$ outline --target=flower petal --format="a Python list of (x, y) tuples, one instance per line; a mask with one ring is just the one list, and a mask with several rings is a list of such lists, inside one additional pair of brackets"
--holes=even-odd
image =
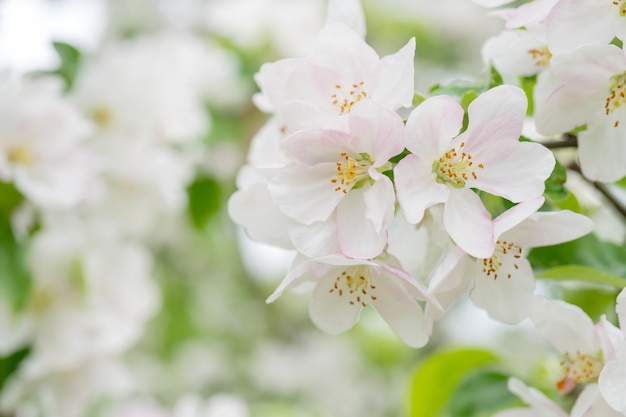
[(409, 116), (406, 123), (406, 147), (413, 153), (418, 155), (425, 160), (429, 160), (431, 165), (441, 154), (450, 148), (451, 139), (458, 135), (463, 123), (464, 109), (450, 96), (435, 96), (426, 100), (414, 109)]
[[(330, 334), (339, 334), (351, 328), (358, 320), (362, 307), (359, 303), (350, 304), (348, 299), (339, 295), (338, 291), (329, 292), (333, 287), (337, 275), (341, 273), (339, 269), (333, 268), (330, 273), (320, 278), (319, 282), (314, 291), (309, 306), (309, 312), (311, 319), (316, 326), (322, 330)], [(332, 272), (336, 273), (334, 276)]]
[(538, 212), (533, 214), (528, 218), (503, 235), (505, 239), (523, 247), (532, 247), (549, 246), (558, 244), (576, 239), (592, 231), (594, 227), (594, 223), (590, 219), (583, 215), (566, 210), (552, 212)]
[(415, 155), (408, 155), (398, 163), (394, 170), (394, 178), (397, 194), (397, 198), (400, 205), (408, 222), (414, 224), (419, 223), (422, 219), (427, 208), (439, 203), (446, 201), (450, 192), (448, 188), (443, 184), (437, 183), (435, 174), (432, 171), (432, 162), (428, 163)]
[(444, 225), (447, 232), (457, 245), (467, 253), (478, 258), (489, 258), (493, 253), (495, 245), (493, 229), (493, 224), (488, 213), (478, 195), (469, 189), (456, 189), (451, 191), (447, 201), (444, 206)]
[(379, 64), (372, 79), (371, 95), (375, 101), (388, 108), (394, 110), (400, 107), (410, 107), (412, 103), (414, 92), (414, 70), (415, 38), (411, 38), (404, 47), (394, 54), (386, 56), (381, 59)]
[(483, 264), (478, 260), (472, 265), (471, 274), (475, 276), (473, 289), (471, 293), (471, 298), (475, 305), (486, 310), (489, 316), (496, 320), (509, 324), (516, 324), (528, 317), (533, 296), (535, 284), (533, 272), (529, 262), (524, 258), (518, 259), (515, 264), (517, 268), (505, 257), (495, 275), (486, 276), (482, 271)]

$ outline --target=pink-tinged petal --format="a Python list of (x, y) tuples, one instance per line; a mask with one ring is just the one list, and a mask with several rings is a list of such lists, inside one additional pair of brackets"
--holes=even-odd
[(402, 118), (396, 113), (383, 107), (371, 100), (365, 99), (354, 105), (349, 116), (350, 128), (350, 138), (352, 149), (360, 153), (367, 153), (371, 158), (375, 167), (379, 167), (385, 164), (390, 158), (399, 154), (404, 150), (404, 124)]
[(517, 142), (508, 147), (504, 144), (500, 147), (496, 146), (488, 151), (486, 150), (479, 156), (475, 158), (483, 164), (484, 168), (475, 169), (476, 179), (469, 179), (466, 183), (467, 187), (477, 188), (508, 199), (515, 203), (533, 199), (543, 194), (545, 187), (544, 183), (554, 169), (555, 159), (551, 151), (540, 144), (528, 142)]
[(504, 11), (494, 13), (503, 18), (506, 22), (506, 29), (527, 27), (531, 25), (539, 23), (544, 20), (550, 11), (559, 0), (536, 0), (532, 2), (523, 4), (517, 8), (502, 10)]
[(616, 313), (618, 317), (620, 326), (626, 338), (626, 288), (619, 293), (616, 302)]
[(596, 334), (600, 346), (603, 353), (603, 360), (606, 362), (613, 360), (621, 356), (621, 354), (626, 348), (626, 340), (621, 330), (606, 319), (606, 316), (603, 315), (595, 326)]
[(358, 189), (353, 189), (342, 201), (337, 208), (337, 234), (340, 250), (345, 255), (354, 258), (370, 259), (379, 255), (384, 249), (387, 242), (387, 229), (377, 230), (376, 225), (371, 221), (366, 218), (366, 214), (367, 208), (364, 195), (367, 190), (363, 188)]
[(552, 135), (564, 133), (584, 124), (600, 115), (604, 109), (604, 100), (609, 87), (608, 82), (605, 91), (601, 91), (595, 86), (585, 82), (585, 80), (578, 80), (576, 81), (571, 81), (558, 87), (553, 93), (549, 95), (545, 102), (538, 104), (535, 114), (535, 120), (537, 131), (542, 134), (547, 135)]
[(536, 74), (545, 68), (549, 63), (549, 61), (540, 61), (546, 58), (542, 55), (537, 56), (536, 54), (541, 52), (547, 47), (536, 36), (525, 30), (516, 30), (514, 31), (504, 31), (498, 35), (490, 38), (484, 43), (481, 52), (484, 62), (488, 64), (492, 63), (499, 72), (506, 75), (523, 76), (530, 76)]
[[(284, 139), (281, 143), (283, 150), (308, 165), (313, 165), (328, 162), (334, 162), (343, 159), (342, 153), (348, 151), (350, 146), (349, 141), (350, 135), (346, 132), (336, 130), (318, 129), (309, 129), (297, 132)], [(332, 177), (334, 170), (329, 173)]]
[(337, 235), (337, 225), (336, 216), (334, 213), (330, 218), (324, 221), (320, 221), (307, 225), (293, 222), (288, 228), (288, 234), (296, 250), (306, 256), (312, 258), (316, 258), (340, 252)]
[(312, 55), (313, 60), (321, 65), (331, 68), (336, 68), (342, 75), (342, 81), (351, 84), (357, 82), (363, 81), (367, 73), (379, 63), (379, 57), (372, 47), (367, 44), (359, 35), (346, 25), (338, 22), (334, 22), (326, 25), (320, 32), (316, 41), (315, 49)]
[(394, 54), (386, 56), (381, 59), (379, 64), (371, 79), (371, 96), (375, 101), (388, 108), (394, 110), (400, 107), (411, 107), (414, 91), (414, 69), (415, 39), (411, 38), (404, 47)]
[(626, 360), (622, 359), (620, 360), (610, 361), (606, 363), (599, 377), (598, 383), (600, 392), (605, 401), (617, 412), (626, 414), (626, 397), (623, 392), (626, 392)]
[(594, 0), (561, 0), (555, 5), (546, 19), (548, 43), (555, 53), (563, 53), (572, 51), (581, 46), (589, 43), (598, 44), (608, 44), (615, 35), (613, 28), (613, 21), (620, 19), (619, 8), (609, 1), (601, 2)]
[(277, 105), (293, 98), (286, 87), (286, 83), (292, 73), (305, 68), (311, 65), (308, 60), (301, 58), (290, 58), (283, 59), (273, 63), (266, 63), (261, 66), (259, 72), (254, 75), (254, 79), (261, 90), (261, 97), (254, 99), (264, 102), (263, 110), (270, 111), (274, 110)]
[(377, 232), (380, 232), (388, 227), (393, 218), (395, 207), (395, 195), (392, 182), (387, 176), (380, 175), (380, 178), (366, 190), (363, 197), (366, 207), (365, 215), (368, 220), (372, 222)]
[(594, 324), (584, 311), (578, 307), (559, 300), (552, 300), (536, 295), (532, 304), (530, 319), (533, 323), (542, 337), (554, 346), (556, 350), (563, 354), (567, 352), (574, 353), (578, 351), (584, 354), (596, 354), (600, 348), (595, 337)]
[(268, 184), (268, 188), (279, 209), (288, 216), (302, 223), (307, 224), (328, 219), (342, 199), (346, 194), (340, 191), (335, 191), (335, 186), (331, 182), (332, 176), (336, 169), (336, 163), (330, 162), (309, 167), (301, 165), (294, 165), (286, 167)]
[(397, 198), (400, 205), (408, 222), (414, 224), (419, 223), (422, 219), (427, 208), (436, 204), (446, 201), (450, 192), (448, 188), (444, 184), (436, 183), (436, 176), (432, 171), (432, 162), (428, 162), (421, 159), (415, 155), (408, 155), (400, 161), (394, 169), (394, 178), (397, 194)]
[(473, 281), (473, 277), (467, 273), (467, 264), (469, 257), (461, 249), (457, 248), (450, 253), (434, 271), (429, 286), (429, 294), (435, 298), (436, 303), (430, 302), (426, 303), (426, 317), (431, 330), (435, 321), (440, 319), (454, 304), (458, 300), (468, 291)]
[(483, 260), (476, 260), (470, 271), (474, 277), (474, 287), (471, 293), (471, 298), (475, 305), (485, 310), (491, 318), (509, 324), (515, 324), (519, 323), (529, 316), (531, 301), (533, 297), (535, 282), (532, 269), (527, 259), (523, 258), (517, 259), (514, 263), (505, 257), (502, 261), (502, 265), (498, 268), (496, 273), (491, 273), (488, 277), (483, 271)]
[(327, 8), (327, 13), (326, 24), (334, 22), (340, 22), (350, 27), (357, 34), (364, 39), (366, 32), (365, 17), (360, 0), (329, 0)]
[(465, 141), (465, 152), (478, 154), (482, 151), (498, 148), (504, 144), (518, 142), (521, 133), (527, 106), (527, 99), (525, 93), (520, 88), (508, 85), (500, 85), (483, 93), (470, 104), (468, 110), (469, 123), (466, 131), (456, 139), (456, 142)]
[(286, 132), (296, 132), (301, 130), (318, 128), (323, 127), (327, 124), (329, 117), (335, 117), (335, 110), (329, 111), (320, 106), (316, 103), (300, 100), (291, 100), (279, 106), (277, 112), (284, 121), (284, 128)]
[(337, 274), (328, 274), (320, 278), (310, 300), (309, 309), (310, 318), (317, 327), (330, 334), (339, 334), (351, 328), (358, 320), (362, 305), (358, 303), (350, 303), (351, 298), (344, 294), (340, 294), (339, 290), (333, 291), (333, 286), (338, 275), (341, 274), (341, 270), (335, 267), (331, 271)]
[(457, 245), (467, 253), (478, 258), (487, 258), (491, 256), (495, 247), (493, 229), (493, 224), (489, 215), (478, 195), (469, 189), (456, 189), (451, 191), (447, 201), (444, 206), (444, 225), (447, 232)]
[(620, 118), (620, 123), (616, 127), (613, 120), (617, 121), (617, 117), (610, 119), (606, 116), (592, 124), (590, 123), (587, 130), (579, 133), (579, 149), (578, 153), (581, 169), (584, 176), (589, 179), (602, 182), (612, 182), (620, 179), (626, 175), (626, 130), (626, 115), (622, 114)]
[(532, 247), (549, 246), (558, 244), (576, 239), (590, 232), (594, 229), (594, 224), (590, 219), (583, 215), (566, 210), (552, 212), (538, 212), (533, 214), (525, 220), (512, 229), (504, 233), (502, 237), (508, 241), (512, 241), (517, 245), (523, 247)]
[(377, 299), (372, 301), (372, 303), (380, 315), (389, 325), (398, 336), (408, 345), (412, 347), (423, 347), (427, 342), (429, 337), (429, 333), (424, 314), (417, 302), (407, 296), (405, 296), (400, 299), (394, 296), (388, 291), (388, 287), (398, 285), (393, 282), (394, 276), (381, 275), (375, 282), (377, 289)]
[(494, 225), (494, 234), (497, 239), (504, 233), (515, 227), (534, 213), (543, 205), (545, 198), (542, 196), (519, 204), (501, 214), (493, 221)]
[[(508, 382), (508, 387), (510, 391), (522, 399), (526, 403), (530, 406), (533, 413), (528, 415), (530, 417), (567, 417), (567, 414), (558, 405), (537, 389), (527, 386), (520, 380), (516, 378), (510, 378)], [(495, 415), (500, 417), (500, 414)]]
[(464, 109), (450, 96), (436, 96), (427, 99), (412, 111), (407, 120), (405, 130), (406, 146), (412, 153), (420, 155), (423, 159), (433, 161), (439, 158), (442, 153), (447, 151), (451, 146), (451, 139), (458, 135), (463, 123)]
[[(258, 183), (246, 189), (235, 192), (228, 201), (228, 209), (229, 215), (234, 222), (244, 227), (245, 231), (251, 239), (287, 249), (293, 249), (293, 244), (287, 232), (287, 227), (294, 222), (282, 213), (278, 208), (271, 197), (266, 185)], [(264, 220), (259, 222), (259, 218)]]
[(611, 408), (603, 398), (599, 389), (598, 384), (590, 383), (583, 390), (579, 395), (571, 411), (570, 417), (622, 417), (622, 414)]
[(312, 261), (304, 260), (300, 257), (296, 257), (287, 275), (271, 295), (267, 298), (266, 303), (271, 303), (281, 296), (284, 291), (295, 286), (304, 281), (310, 280), (315, 281), (316, 277), (311, 274)]
[(475, 3), (483, 7), (492, 8), (498, 7), (503, 5), (508, 4), (513, 2), (513, 0), (471, 0)]

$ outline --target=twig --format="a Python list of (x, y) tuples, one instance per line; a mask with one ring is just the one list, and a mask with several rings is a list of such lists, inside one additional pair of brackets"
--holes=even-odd
[[(621, 201), (617, 199), (604, 183), (594, 181), (587, 179), (583, 174), (583, 178), (591, 184), (610, 202), (618, 213), (626, 220), (626, 208)], [(578, 164), (574, 163), (567, 167), (581, 174), (582, 174), (581, 170)]]
[(553, 149), (571, 147), (578, 147), (578, 140), (576, 135), (568, 133), (564, 133), (562, 140), (555, 141), (551, 142), (543, 142), (542, 145), (549, 149)]

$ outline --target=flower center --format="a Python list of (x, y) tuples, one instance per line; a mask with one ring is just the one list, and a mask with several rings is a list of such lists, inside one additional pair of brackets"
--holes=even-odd
[(535, 62), (537, 67), (548, 67), (552, 55), (547, 46), (542, 47), (537, 49), (531, 49), (527, 51), (531, 56), (531, 57)]
[[(433, 162), (432, 170), (437, 176), (436, 180), (440, 183), (449, 184), (456, 188), (463, 188), (467, 180), (472, 177), (475, 181), (478, 177), (473, 168), (474, 164), (472, 160), (472, 155), (461, 150), (465, 146), (465, 142), (461, 142), (458, 150), (454, 147), (447, 151), (437, 160)], [(483, 163), (476, 164), (481, 169), (485, 168)]]
[(113, 118), (113, 113), (108, 107), (104, 106), (98, 106), (93, 108), (91, 112), (91, 117), (100, 127), (104, 127), (110, 124), (110, 123)]
[[(505, 262), (505, 258), (510, 257), (514, 257), (511, 263), (515, 269), (519, 269), (519, 265), (515, 261), (521, 258), (523, 250), (512, 242), (497, 240), (494, 252), (491, 258), (486, 258), (482, 259), (483, 267), (483, 271), (487, 277), (493, 276), (494, 280), (498, 278), (498, 272)], [(511, 278), (511, 272), (505, 271), (508, 280)]]
[[(619, 74), (612, 77), (613, 81), (613, 84), (607, 97), (605, 101), (605, 113), (607, 116), (611, 114), (621, 107), (623, 106), (626, 107), (626, 71), (625, 73)], [(619, 121), (617, 118), (614, 123), (614, 127), (617, 127), (619, 125)]]
[(354, 267), (341, 272), (337, 277), (328, 293), (333, 293), (340, 297), (345, 298), (351, 306), (359, 304), (364, 308), (369, 300), (374, 301), (377, 299), (376, 292), (376, 287), (368, 278), (362, 267)]
[(613, 0), (612, 3), (617, 6), (619, 7), (619, 12), (620, 16), (626, 16), (626, 1), (624, 0)]
[(367, 97), (367, 93), (364, 88), (364, 83), (363, 81), (355, 83), (345, 88), (340, 84), (335, 85), (335, 92), (330, 96), (332, 105), (336, 107), (339, 111), (339, 114), (345, 114), (350, 112), (353, 105)]
[(35, 158), (33, 153), (31, 147), (26, 144), (19, 144), (19, 145), (9, 148), (7, 152), (7, 158), (9, 162), (13, 164), (18, 165), (30, 166), (34, 162)]
[(369, 178), (368, 168), (372, 165), (367, 155), (362, 154), (360, 159), (355, 159), (349, 156), (345, 151), (340, 154), (342, 160), (336, 163), (336, 172), (334, 176), (330, 181), (335, 187), (335, 192), (341, 192), (345, 194), (352, 188), (359, 185), (358, 182)]
[(568, 393), (575, 387), (577, 383), (584, 382), (590, 382), (597, 379), (603, 366), (602, 354), (601, 350), (598, 354), (592, 356), (576, 351), (575, 355), (568, 352), (565, 353), (565, 357), (561, 364), (565, 369), (564, 377), (557, 382), (557, 387), (560, 392), (564, 393)]

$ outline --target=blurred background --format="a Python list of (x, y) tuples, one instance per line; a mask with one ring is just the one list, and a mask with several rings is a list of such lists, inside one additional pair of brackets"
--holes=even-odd
[[(28, 316), (42, 328), (41, 301), (32, 294), (62, 295), (46, 288), (47, 258), (62, 248), (74, 248), (86, 259), (115, 264), (136, 256), (116, 253), (129, 245), (150, 265), (138, 269), (147, 279), (135, 283), (124, 270), (111, 269), (117, 296), (111, 305), (135, 311), (133, 333), (114, 349), (80, 351), (81, 360), (63, 367), (44, 365), (43, 353), (52, 343), (35, 332), (3, 349), (0, 406), (5, 416), (210, 417), (349, 417), (406, 415), (409, 401), (428, 401), (411, 390), (411, 377), (424, 356), (450, 345), (486, 346), (517, 358), (532, 355), (526, 345), (540, 343), (524, 336), (525, 326), (499, 326), (474, 307), (462, 304), (437, 326), (429, 346), (419, 350), (405, 347), (369, 307), (357, 326), (345, 334), (330, 337), (313, 327), (307, 315), (307, 299), (290, 293), (269, 305), (264, 302), (282, 278), (293, 254), (250, 241), (229, 219), (226, 208), (240, 166), (246, 162), (247, 144), (268, 118), (250, 102), (256, 88), (252, 77), (262, 63), (305, 54), (325, 20), (326, 3), (318, 0), (0, 0), (0, 68), (5, 102), (3, 109), (15, 108), (10, 99), (17, 85), (52, 76), (57, 84), (55, 98), (70, 106), (91, 126), (82, 145), (90, 155), (94, 178), (80, 202), (56, 206), (21, 189), (18, 180), (5, 176), (1, 191), (4, 221), (13, 228), (3, 255), (8, 259), (23, 247), (27, 253), (22, 281), (7, 283), (13, 270), (5, 270), (2, 285), (17, 317)], [(382, 56), (396, 51), (412, 37), (416, 37), (416, 85), (419, 92), (449, 80), (485, 81), (489, 75), (479, 55), (483, 41), (500, 30), (502, 23), (468, 0), (364, 0), (369, 42)], [(491, 398), (506, 397), (505, 375), (489, 374), (495, 387)], [(103, 246), (114, 248), (105, 255), (90, 249)], [(74, 328), (60, 321), (59, 332)], [(73, 355), (73, 349), (62, 348), (61, 355)]]

